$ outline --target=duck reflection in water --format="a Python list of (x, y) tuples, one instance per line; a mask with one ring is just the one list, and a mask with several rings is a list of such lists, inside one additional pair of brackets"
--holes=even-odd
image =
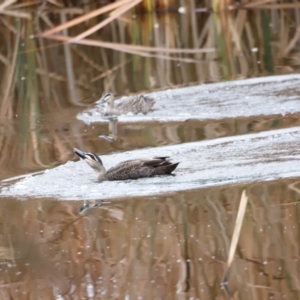
[(117, 140), (118, 133), (117, 130), (117, 126), (118, 118), (115, 116), (111, 116), (108, 118), (109, 122), (109, 133), (108, 135), (106, 134), (99, 135), (99, 137), (104, 139), (109, 142), (113, 142)]
[(108, 202), (101, 200), (84, 200), (84, 203), (82, 207), (80, 208), (79, 213), (80, 214), (82, 214), (88, 210), (93, 208), (97, 208), (101, 206), (106, 204), (110, 204), (112, 202)]

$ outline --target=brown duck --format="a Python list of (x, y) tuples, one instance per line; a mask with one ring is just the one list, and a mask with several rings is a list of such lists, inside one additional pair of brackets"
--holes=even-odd
[(113, 167), (108, 170), (106, 170), (99, 156), (92, 152), (86, 153), (74, 148), (74, 152), (81, 158), (85, 160), (88, 164), (88, 165), (94, 169), (98, 176), (98, 182), (107, 181), (135, 179), (157, 176), (155, 175), (166, 175), (170, 174), (175, 170), (179, 163), (171, 163), (168, 159), (168, 157), (155, 157), (147, 159), (138, 159), (128, 160), (120, 163)]

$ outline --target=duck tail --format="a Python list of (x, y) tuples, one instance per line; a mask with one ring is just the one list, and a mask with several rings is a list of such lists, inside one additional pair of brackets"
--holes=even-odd
[(155, 175), (163, 175), (170, 174), (176, 169), (179, 164), (179, 162), (177, 163), (166, 163), (166, 162), (164, 163), (160, 166), (155, 169)]
[(153, 105), (154, 105), (156, 101), (156, 99), (147, 97), (145, 99), (148, 103), (148, 104), (150, 107), (151, 109)]

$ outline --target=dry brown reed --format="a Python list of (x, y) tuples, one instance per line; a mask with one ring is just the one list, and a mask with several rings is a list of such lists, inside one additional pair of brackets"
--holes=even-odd
[(237, 246), (242, 226), (245, 215), (248, 199), (245, 190), (243, 190), (240, 201), (240, 204), (238, 210), (234, 229), (228, 255), (226, 270), (225, 270), (223, 279), (221, 285), (224, 289), (226, 293), (228, 296), (232, 296), (232, 294), (228, 286), (228, 282), (233, 261)]

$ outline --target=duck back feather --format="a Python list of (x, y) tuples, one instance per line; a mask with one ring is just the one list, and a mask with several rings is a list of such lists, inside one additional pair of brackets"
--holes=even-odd
[(124, 161), (116, 166), (109, 169), (106, 173), (107, 180), (113, 181), (114, 180), (124, 180), (151, 177), (158, 175), (166, 175), (170, 174), (175, 170), (179, 163), (172, 163), (165, 157), (156, 157), (149, 159), (141, 159)]
[(131, 98), (129, 98), (121, 102), (116, 106), (116, 110), (123, 114), (131, 113), (136, 114), (140, 113), (147, 114), (152, 108), (155, 103), (155, 99), (147, 97), (143, 95), (138, 95)]

